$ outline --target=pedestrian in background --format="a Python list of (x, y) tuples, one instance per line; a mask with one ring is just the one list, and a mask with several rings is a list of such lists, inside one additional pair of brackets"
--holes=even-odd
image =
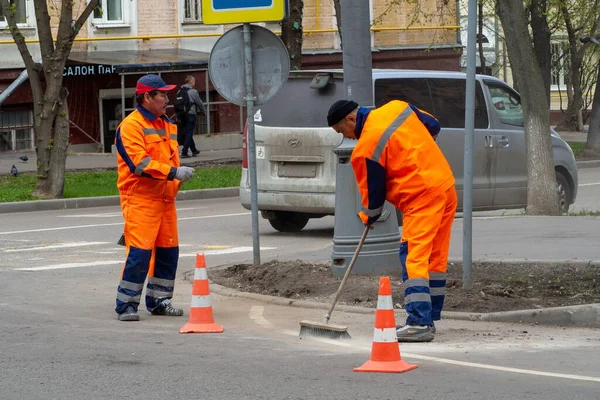
[(118, 178), (117, 183), (124, 220), (124, 234), (127, 256), (117, 293), (115, 310), (120, 321), (139, 321), (138, 309), (145, 280), (148, 275), (145, 302), (147, 309), (154, 315), (181, 316), (184, 310), (173, 307), (171, 301), (173, 293), (179, 254), (175, 198), (182, 183), (192, 177), (194, 169), (180, 165), (178, 150), (176, 125), (165, 114), (169, 100), (167, 94), (176, 85), (167, 85), (159, 76), (149, 74), (139, 79), (136, 86), (137, 108), (123, 120), (117, 129), (115, 143), (117, 148)]
[(403, 232), (399, 252), (405, 289), (405, 309), (408, 314), (406, 325), (397, 327), (398, 342), (427, 342), (433, 340), (435, 331), (434, 321), (440, 319), (445, 296), (446, 274), (451, 231), (457, 205), (457, 197), (454, 185), (455, 181), (450, 166), (435, 141), (440, 130), (439, 122), (431, 115), (403, 101), (394, 100), (376, 109), (360, 108), (355, 101), (341, 100), (332, 105), (327, 116), (329, 126), (346, 138), (358, 140), (350, 158), (362, 200), (362, 210), (359, 215), (363, 223), (370, 225), (380, 217), (386, 199), (403, 213)]
[(190, 75), (185, 78), (186, 83), (182, 85), (176, 96), (175, 109), (177, 115), (180, 122), (179, 127), (184, 129), (183, 145), (181, 158), (186, 158), (190, 157), (187, 151), (191, 150), (191, 156), (197, 156), (200, 152), (196, 147), (193, 137), (196, 129), (196, 124), (197, 114), (206, 112), (198, 92), (195, 88), (195, 78)]

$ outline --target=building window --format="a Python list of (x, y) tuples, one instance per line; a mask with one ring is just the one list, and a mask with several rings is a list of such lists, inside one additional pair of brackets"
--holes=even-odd
[(123, 23), (123, 0), (99, 0), (99, 7), (94, 10), (93, 19), (95, 23)]
[(565, 78), (569, 70), (569, 57), (568, 48), (564, 42), (553, 42), (551, 45), (551, 55), (552, 59), (551, 70), (551, 89), (566, 88), (565, 82)]
[(201, 0), (184, 0), (184, 22), (201, 22)]
[(33, 132), (32, 114), (30, 110), (24, 110), (6, 111), (0, 111), (0, 152), (22, 150), (32, 150), (34, 141)]
[[(26, 0), (10, 0), (11, 7), (13, 7), (15, 11), (15, 15), (16, 19), (18, 25), (25, 25), (27, 21), (26, 16)], [(8, 10), (5, 12), (0, 5), (0, 27), (6, 27), (7, 23), (5, 16), (10, 11)]]

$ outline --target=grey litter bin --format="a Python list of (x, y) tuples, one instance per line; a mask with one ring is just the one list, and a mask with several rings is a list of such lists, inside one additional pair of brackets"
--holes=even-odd
[[(357, 245), (364, 230), (364, 226), (358, 215), (361, 208), (361, 200), (350, 161), (351, 155), (356, 141), (345, 139), (340, 146), (333, 149), (337, 157), (336, 176), (335, 217), (332, 260), (331, 265), (332, 273), (339, 277), (343, 276), (351, 260)], [(399, 276), (401, 273), (399, 257), (399, 251), (400, 235), (395, 207), (386, 201), (381, 217), (374, 224), (374, 229), (369, 232), (361, 251), (353, 268), (352, 274), (365, 275), (394, 275)]]

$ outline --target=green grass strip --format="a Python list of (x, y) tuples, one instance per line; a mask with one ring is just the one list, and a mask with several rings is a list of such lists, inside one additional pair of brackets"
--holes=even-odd
[[(101, 172), (67, 172), (65, 176), (64, 198), (95, 197), (119, 195), (116, 187), (117, 175), (116, 171), (103, 171)], [(195, 172), (193, 178), (183, 184), (180, 190), (190, 190), (235, 187), (239, 186), (241, 175), (241, 166), (224, 166), (222, 167), (198, 168)], [(0, 177), (0, 202), (8, 202), (38, 200), (32, 194), (36, 186), (36, 174), (20, 174), (16, 177), (9, 175)]]

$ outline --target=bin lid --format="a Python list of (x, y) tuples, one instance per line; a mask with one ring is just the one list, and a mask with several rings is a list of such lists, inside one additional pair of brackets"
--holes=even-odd
[(357, 140), (344, 138), (339, 146), (333, 148), (333, 151), (336, 155), (341, 156), (347, 156), (351, 155), (354, 148), (356, 144)]

